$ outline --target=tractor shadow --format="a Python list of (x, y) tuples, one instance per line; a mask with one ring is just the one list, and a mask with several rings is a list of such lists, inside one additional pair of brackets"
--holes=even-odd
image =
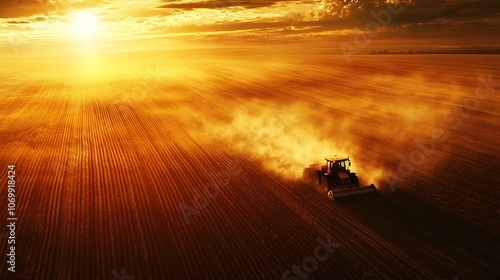
[(372, 229), (381, 233), (388, 224), (397, 230), (400, 235), (406, 236), (408, 240), (414, 240), (423, 245), (428, 246), (450, 257), (465, 267), (473, 268), (477, 272), (484, 274), (485, 279), (500, 273), (497, 265), (500, 261), (498, 250), (500, 244), (498, 236), (466, 221), (427, 202), (414, 197), (402, 190), (396, 192), (345, 198), (334, 202), (336, 207), (340, 207), (346, 210), (360, 223), (371, 224), (375, 219), (381, 227)]
[[(325, 191), (321, 191), (319, 186), (314, 183), (309, 184), (301, 181), (295, 181), (291, 190), (296, 199), (302, 198), (311, 201), (317, 201), (317, 207), (328, 207), (332, 212), (332, 216), (337, 211), (347, 212), (358, 223), (367, 225), (375, 232), (386, 240), (390, 240), (396, 230), (398, 236), (418, 246), (429, 247), (453, 260), (462, 267), (470, 269), (481, 275), (486, 279), (495, 279), (491, 276), (499, 275), (500, 271), (496, 266), (500, 262), (500, 258), (497, 252), (500, 244), (499, 236), (493, 232), (481, 228), (430, 203), (415, 197), (401, 189), (393, 193), (386, 191), (380, 191), (376, 193), (340, 198), (334, 201), (329, 200)], [(387, 233), (387, 228), (392, 228), (392, 232)]]

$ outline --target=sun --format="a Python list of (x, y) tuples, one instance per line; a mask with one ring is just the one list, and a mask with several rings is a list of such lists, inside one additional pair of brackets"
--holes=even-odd
[(96, 38), (98, 32), (99, 22), (100, 18), (90, 11), (82, 10), (83, 11), (78, 11), (74, 13), (72, 17), (71, 26), (70, 30), (75, 38), (82, 41), (90, 41)]

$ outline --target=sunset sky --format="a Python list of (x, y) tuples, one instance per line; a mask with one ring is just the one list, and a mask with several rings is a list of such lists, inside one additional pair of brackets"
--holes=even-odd
[[(28, 49), (49, 48), (55, 45), (97, 46), (101, 49), (132, 48), (178, 48), (199, 43), (229, 43), (233, 44), (250, 43), (327, 42), (333, 49), (343, 42), (352, 43), (356, 35), (365, 32), (366, 25), (375, 19), (370, 11), (379, 13), (395, 0), (210, 0), (112, 0), (106, 1), (94, 0), (72, 1), (38, 0), (1, 0), (0, 5), (0, 29), (2, 40), (1, 53), (18, 52), (20, 48)], [(376, 36), (370, 37), (371, 48), (388, 48), (402, 46), (443, 47), (500, 45), (500, 0), (405, 0), (398, 3), (403, 10), (397, 14), (391, 14), (390, 23), (378, 30)]]

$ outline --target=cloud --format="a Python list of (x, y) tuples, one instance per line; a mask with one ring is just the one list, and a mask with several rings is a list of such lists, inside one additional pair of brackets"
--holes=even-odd
[[(350, 1), (338, 0), (326, 0), (318, 1), (315, 5), (311, 5), (313, 2), (307, 0), (297, 1), (263, 0), (215, 0), (201, 1), (167, 0), (166, 4), (156, 7), (162, 9), (177, 9), (187, 11), (199, 9), (218, 9), (230, 7), (242, 7), (246, 9), (255, 9), (262, 8), (263, 13), (265, 8), (273, 7), (282, 12), (281, 20), (288, 18), (296, 22), (311, 22), (311, 25), (317, 25), (319, 21), (326, 27), (337, 30), (341, 29), (361, 27), (373, 19), (370, 11), (380, 11), (396, 1), (392, 0), (354, 0)], [(400, 0), (399, 5), (404, 9), (401, 13), (392, 17), (391, 22), (392, 27), (404, 25), (409, 26), (413, 24), (433, 24), (437, 27), (455, 26), (457, 22), (472, 21), (487, 22), (489, 27), (498, 27), (500, 14), (500, 1), (496, 0)], [(288, 7), (292, 2), (295, 6), (301, 4), (310, 8), (306, 11), (294, 11)]]
[(54, 12), (65, 12), (72, 9), (87, 8), (95, 7), (104, 2), (101, 0), (85, 0), (81, 1), (41, 0), (1, 0), (0, 5), (0, 18), (14, 18), (48, 14)]
[(30, 22), (28, 21), (7, 21), (8, 24), (30, 24)]
[[(432, 37), (432, 32), (456, 34), (462, 32), (477, 32), (493, 34), (500, 32), (500, 1), (494, 0), (403, 0), (398, 3), (402, 9), (401, 13), (392, 16), (389, 26), (384, 28), (383, 33), (392, 35), (390, 36), (419, 33), (426, 33)], [(347, 3), (342, 0), (323, 0), (320, 5), (316, 6), (304, 13), (290, 12), (286, 17), (309, 25), (322, 26), (315, 31), (340, 30), (350, 30), (363, 29), (367, 23), (374, 20), (371, 11), (378, 12), (385, 9), (393, 1), (359, 0)]]
[(275, 4), (280, 1), (272, 0), (217, 0), (211, 0), (207, 1), (188, 2), (184, 1), (173, 1), (167, 4), (161, 5), (156, 8), (177, 9), (187, 10), (202, 9), (214, 9), (232, 7), (242, 7), (246, 9), (254, 9), (256, 8), (273, 6)]
[[(491, 18), (496, 17), (500, 15), (500, 1), (494, 0), (403, 0), (398, 3), (403, 9), (401, 16), (397, 17), (400, 22), (423, 22), (433, 20), (465, 20)], [(385, 0), (387, 1), (373, 0), (354, 0), (354, 2), (344, 3), (343, 0), (323, 0), (320, 6), (324, 12), (323, 17), (334, 16), (350, 21), (354, 20), (370, 20), (370, 11), (374, 10), (376, 11), (386, 9), (388, 5), (395, 1)]]
[[(28, 22), (50, 20), (51, 16), (64, 15), (67, 10), (100, 6), (106, 15), (101, 22), (110, 24), (116, 34), (126, 33), (133, 30), (134, 36), (192, 36), (196, 38), (211, 37), (250, 38), (279, 39), (297, 37), (309, 38), (316, 37), (343, 39), (337, 36), (350, 36), (364, 29), (367, 23), (374, 20), (371, 11), (381, 11), (396, 0), (355, 0), (351, 1), (337, 0), (159, 0), (129, 2), (125, 0), (106, 1), (102, 0), (93, 0), (71, 1), (61, 0), (54, 2), (50, 0), (0, 0), (0, 18), (6, 18), (2, 24), (16, 26)], [(400, 0), (402, 12), (392, 16), (390, 24), (382, 28), (379, 36), (372, 41), (390, 39), (413, 38), (478, 38), (479, 34), (493, 44), (500, 29), (500, 0)]]
[(496, 0), (483, 0), (479, 1), (475, 0), (453, 1), (449, 0), (435, 0), (429, 1), (417, 0), (402, 5), (404, 9), (400, 17), (395, 19), (397, 23), (407, 23), (430, 22), (442, 21), (443, 22), (461, 21), (482, 20), (489, 18), (494, 18), (500, 16), (500, 2)]

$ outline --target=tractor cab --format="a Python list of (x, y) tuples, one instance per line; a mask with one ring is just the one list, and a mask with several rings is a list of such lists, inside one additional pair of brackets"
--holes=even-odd
[(349, 173), (349, 168), (351, 164), (349, 157), (343, 157), (335, 155), (335, 156), (326, 157), (325, 159), (326, 161), (326, 165), (322, 167), (324, 175), (329, 175), (333, 173), (337, 173), (340, 171), (346, 171), (346, 173)]
[(323, 176), (327, 177), (334, 183), (328, 185), (345, 186), (357, 184), (357, 177), (355, 177), (355, 174), (350, 172), (349, 168), (351, 164), (349, 157), (345, 157), (334, 155), (336, 156), (330, 156), (325, 158), (326, 162), (326, 165), (322, 167)]

